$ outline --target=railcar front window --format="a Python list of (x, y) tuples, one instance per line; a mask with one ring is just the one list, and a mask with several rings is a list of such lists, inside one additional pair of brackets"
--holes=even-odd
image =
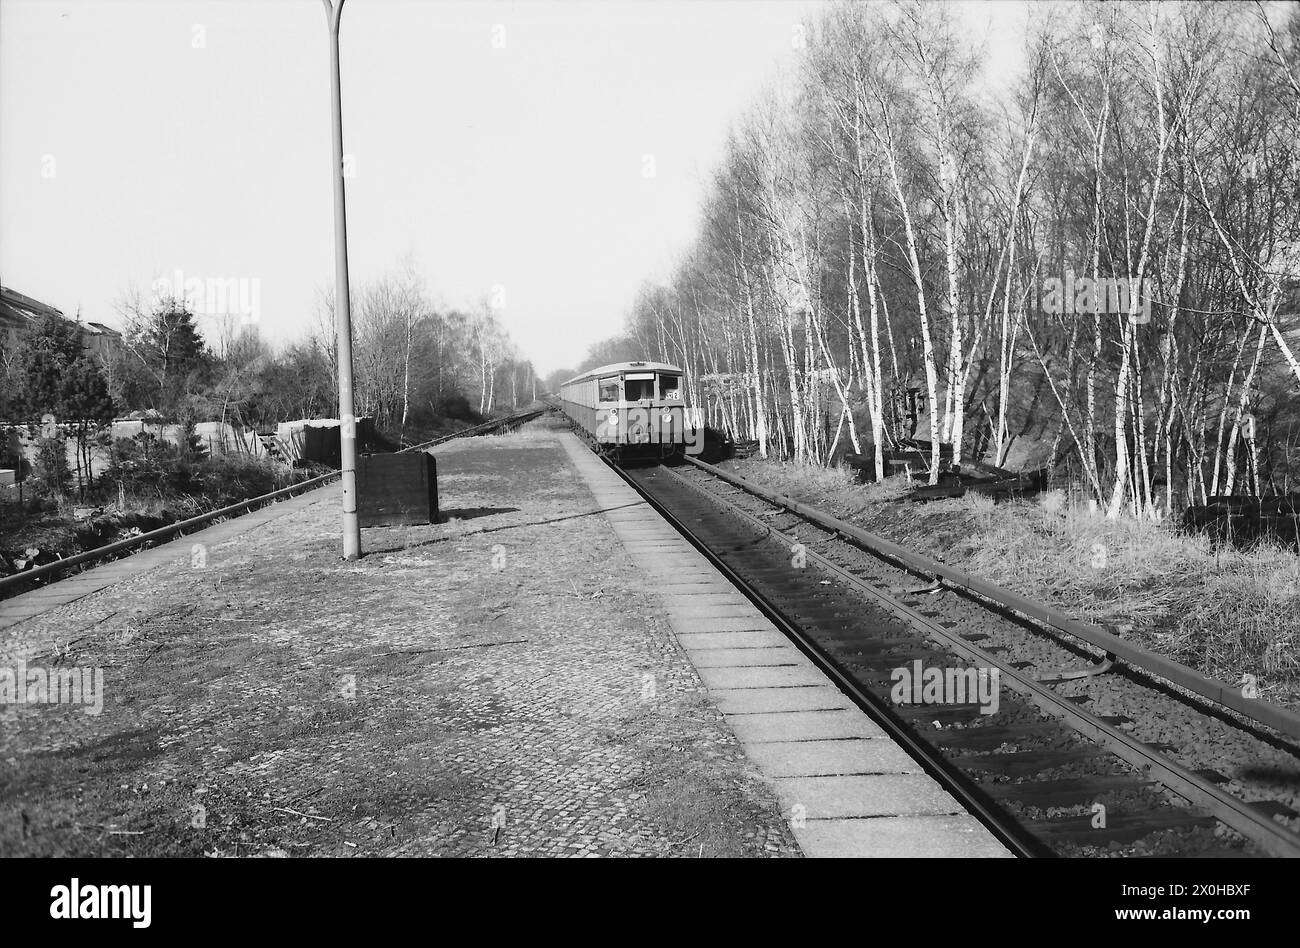
[(615, 377), (600, 379), (599, 386), (599, 396), (598, 400), (601, 402), (616, 402), (620, 400), (619, 389), (619, 379)]
[(681, 377), (668, 375), (662, 375), (659, 377), (660, 391), (660, 398), (667, 400), (680, 400), (681, 396), (679, 385)]
[(654, 398), (653, 378), (641, 379), (625, 378), (624, 383), (625, 399), (629, 401)]

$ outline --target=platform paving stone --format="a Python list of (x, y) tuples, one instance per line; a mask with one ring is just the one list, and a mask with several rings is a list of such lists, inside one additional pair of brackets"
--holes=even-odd
[(669, 617), (670, 626), (679, 634), (739, 632), (746, 631), (761, 631), (772, 627), (761, 615), (756, 614), (749, 617), (743, 616), (711, 618), (700, 616)]
[(774, 778), (887, 773), (921, 773), (921, 766), (892, 741), (879, 738), (755, 743), (747, 747), (748, 755), (764, 768), (765, 773)]
[(664, 611), (671, 617), (733, 618), (737, 615), (753, 615), (755, 606), (749, 601), (740, 597), (725, 597), (704, 593), (688, 592), (677, 596), (676, 603)]
[(773, 647), (743, 648), (718, 648), (692, 650), (690, 657), (696, 668), (701, 669), (708, 667), (740, 667), (791, 664), (792, 658), (788, 646), (777, 646)]
[[(74, 601), (1, 602), (0, 666), (58, 656), (66, 665), (103, 668), (105, 704), (98, 717), (67, 706), (0, 705), (0, 855), (148, 856), (152, 855), (797, 856), (800, 852), (774, 787), (746, 755), (659, 608), (653, 582), (635, 568), (609, 520), (646, 507), (620, 491), (589, 491), (564, 445), (574, 437), (537, 424), (515, 435), (460, 441), (436, 448), (443, 524), (363, 530), (363, 559), (339, 561), (339, 488), (331, 486), (270, 509), (276, 516), (238, 518), (84, 575)], [(189, 550), (204, 542), (207, 565), (194, 569)]]
[(799, 805), (807, 819), (857, 818), (890, 816), (953, 815), (963, 812), (955, 800), (926, 774), (849, 774), (843, 775), (786, 777), (775, 780), (777, 791), (788, 811)]
[[(820, 671), (808, 665), (788, 665), (775, 667), (742, 667), (726, 668), (712, 667), (698, 670), (704, 683), (712, 689), (777, 689), (795, 686), (824, 685), (827, 679)], [(791, 658), (796, 658), (798, 653), (792, 653)]]
[(809, 819), (795, 825), (794, 832), (804, 850), (832, 858), (855, 857), (908, 858), (1014, 858), (980, 823), (964, 815), (820, 820)]
[(640, 565), (634, 565), (640, 580), (645, 587), (653, 590), (661, 596), (666, 595), (696, 596), (701, 595), (701, 588), (715, 579), (716, 575), (710, 568), (702, 568), (670, 573), (658, 572)]
[(702, 574), (693, 582), (663, 583), (657, 584), (654, 588), (656, 592), (663, 596), (691, 595), (695, 590), (707, 588), (708, 583), (712, 581), (711, 577), (707, 578)]
[(760, 713), (729, 716), (728, 723), (743, 743), (802, 740), (811, 741), (830, 739), (877, 737), (884, 736), (883, 730), (857, 709), (841, 710)]
[[(715, 697), (719, 708), (724, 714), (731, 715), (820, 710), (852, 709), (853, 705), (846, 696), (825, 682), (798, 687), (744, 688), (715, 691)], [(704, 667), (696, 665), (702, 671)]]
[(645, 579), (663, 584), (702, 581), (716, 582), (718, 575), (716, 569), (706, 563), (696, 564), (683, 564), (664, 566), (649, 564), (639, 569), (640, 574)]
[[(754, 610), (752, 605), (742, 604), (722, 606), (705, 606), (697, 607), (685, 606), (664, 611), (670, 621), (686, 621), (703, 620), (711, 622), (725, 620), (743, 620), (752, 621), (754, 617)], [(690, 602), (689, 597), (681, 599), (684, 602)], [(662, 591), (655, 589), (663, 595)]]
[[(857, 708), (737, 590), (686, 542), (672, 544), (661, 533), (651, 542), (630, 523), (639, 517), (649, 532), (658, 521), (653, 509), (620, 510), (615, 527), (643, 574), (651, 578), (662, 612), (714, 701), (749, 756), (776, 788), (805, 855), (875, 856), (905, 848), (906, 828), (924, 836), (916, 852), (940, 855), (1006, 855), (1005, 850), (968, 813), (955, 814), (959, 806), (865, 715)], [(575, 445), (566, 445), (576, 466), (598, 496), (625, 500), (634, 493), (610, 470)], [(858, 824), (893, 820), (923, 821), (896, 824), (903, 832), (870, 834), (853, 829)]]
[(771, 628), (736, 632), (718, 632), (684, 633), (678, 631), (677, 638), (680, 645), (690, 653), (697, 651), (714, 651), (718, 649), (734, 649), (765, 648), (777, 646), (788, 646), (788, 640), (777, 631)]

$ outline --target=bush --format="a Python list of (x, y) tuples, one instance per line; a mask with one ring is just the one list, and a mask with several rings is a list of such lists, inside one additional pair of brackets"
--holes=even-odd
[(471, 407), (466, 396), (460, 393), (456, 393), (445, 398), (439, 407), (442, 415), (448, 419), (465, 421), (473, 425), (481, 424), (485, 419)]
[(161, 500), (184, 501), (188, 498), (201, 498), (209, 502), (206, 506), (222, 506), (286, 486), (296, 479), (271, 459), (241, 454), (224, 454), (194, 457), (190, 445), (178, 446), (145, 432), (128, 439), (117, 439), (108, 471), (104, 477), (105, 484), (121, 485), (125, 492), (136, 496), (155, 495)]
[(206, 458), (199, 463), (194, 472), (196, 481), (204, 495), (222, 506), (250, 497), (268, 493), (286, 485), (288, 479), (278, 466), (268, 459), (239, 454), (224, 454)]
[(52, 437), (38, 437), (35, 464), (35, 488), (49, 496), (62, 496), (71, 485), (72, 475), (67, 461), (66, 446), (66, 439), (61, 433)]
[(125, 492), (132, 494), (152, 493), (162, 497), (165, 488), (176, 488), (180, 459), (174, 446), (145, 431), (131, 438), (114, 439), (108, 470), (103, 478), (106, 483), (121, 486)]

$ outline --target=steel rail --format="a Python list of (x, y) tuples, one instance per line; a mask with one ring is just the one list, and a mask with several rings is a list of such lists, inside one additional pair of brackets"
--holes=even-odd
[[(324, 486), (340, 476), (340, 472), (334, 471), (314, 478), (157, 528), (142, 534), (78, 553), (35, 568), (0, 578), (0, 597), (13, 589), (34, 581), (57, 575), (75, 567), (124, 553), (149, 544), (169, 539), (222, 518), (241, 515), (269, 503)], [(516, 423), (521, 424), (544, 412), (534, 411), (496, 420), (417, 445), (400, 449), (397, 454), (460, 438), (475, 436), (485, 430), (505, 427)]]
[(822, 650), (772, 602), (734, 570), (661, 502), (642, 487), (620, 467), (602, 455), (597, 455), (613, 470), (747, 598), (820, 669), (931, 776), (1004, 845), (1022, 859), (1049, 857), (1052, 853), (1018, 824), (1008, 820), (1003, 809), (988, 798), (969, 777), (954, 768), (936, 747), (919, 739), (914, 731), (895, 717), (880, 698), (863, 688), (856, 678)]
[[(1300, 836), (1242, 800), (1101, 719), (1020, 672), (1010, 662), (978, 647), (815, 551), (804, 546), (804, 555), (832, 574), (865, 593), (905, 621), (920, 627), (945, 647), (974, 663), (998, 668), (1001, 678), (1009, 682), (1013, 690), (1028, 697), (1041, 711), (1064, 722), (1195, 805), (1204, 807), (1212, 816), (1252, 840), (1277, 857), (1300, 858)], [(788, 545), (798, 541), (670, 469), (665, 469), (682, 483), (707, 496), (734, 516)]]
[(0, 578), (0, 593), (31, 581), (58, 574), (71, 568), (167, 538), (224, 517), (236, 516), (268, 503), (319, 487), (339, 476), (339, 472), (332, 472), (270, 493), (247, 499), (225, 507), (166, 525), (151, 531), (89, 550), (25, 571)]
[(912, 572), (1022, 614), (1102, 649), (1109, 656), (1177, 685), (1215, 703), (1272, 728), (1293, 739), (1300, 740), (1300, 714), (1280, 706), (1244, 696), (1240, 689), (1202, 674), (1174, 660), (1139, 647), (1096, 625), (1073, 618), (1055, 609), (910, 550), (838, 518), (753, 483), (743, 477), (688, 456), (687, 462), (765, 501), (784, 508), (862, 548), (897, 563)]
[(485, 432), (499, 430), (517, 424), (522, 424), (545, 413), (550, 408), (531, 411), (488, 422), (466, 429), (413, 445), (401, 448), (396, 453), (404, 453), (410, 451), (419, 450), (464, 437), (472, 437)]

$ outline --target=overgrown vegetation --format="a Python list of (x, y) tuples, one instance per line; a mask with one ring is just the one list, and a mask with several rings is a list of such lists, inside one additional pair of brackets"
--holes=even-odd
[[(113, 446), (110, 462), (94, 486), (74, 500), (70, 492), (53, 489), (51, 477), (42, 473), (28, 483), (21, 503), (15, 494), (0, 499), (0, 522), (5, 526), (0, 539), (0, 576), (185, 519), (309, 479), (326, 470), (318, 467), (293, 468), (264, 457), (233, 454), (210, 456), (195, 444), (177, 445), (145, 433), (130, 439), (118, 439)], [(36, 469), (65, 457), (53, 438), (42, 443)]]
[(856, 484), (851, 468), (799, 462), (754, 459), (729, 463), (738, 474), (855, 523), (866, 530), (1026, 596), (1048, 603), (1078, 618), (1101, 623), (1128, 638), (1230, 683), (1239, 683), (1245, 674), (1253, 675), (1266, 699), (1300, 705), (1300, 564), (1294, 552), (1265, 544), (1248, 552), (1217, 546), (1205, 537), (1180, 534), (1169, 525), (1129, 516), (1111, 518), (1084, 493), (1051, 492), (1036, 500), (997, 504), (978, 494), (926, 503), (909, 503), (904, 497), (909, 482), (901, 475), (870, 485)]
[[(22, 332), (17, 347), (0, 354), (0, 423), (0, 467), (17, 470), (22, 491), (0, 487), (0, 574), (275, 490), (318, 472), (290, 467), (261, 453), (208, 453), (194, 429), (199, 422), (220, 422), (245, 432), (274, 430), (277, 424), (301, 418), (330, 418), (338, 412), (332, 301), (319, 299), (318, 328), (297, 342), (275, 351), (257, 333), (257, 314), (212, 314), (211, 299), (160, 294), (148, 302), (135, 293), (120, 304), (123, 329), (120, 343), (90, 350), (78, 323), (49, 313)], [(375, 418), (377, 444), (391, 449), (450, 433), (532, 400), (536, 386), (531, 364), (519, 358), (486, 302), (474, 314), (440, 310), (431, 301), (409, 261), (398, 272), (362, 286), (354, 303), (356, 413)], [(145, 413), (154, 429), (114, 441), (110, 422), (131, 412)], [(244, 450), (261, 447), (244, 436)], [(175, 443), (154, 433), (165, 429)]]
[(824, 463), (846, 448), (870, 454), (905, 436), (929, 440), (937, 476), (940, 443), (953, 443), (955, 457), (1022, 467), (1053, 466), (1116, 517), (1123, 509), (1150, 519), (1217, 494), (1292, 492), (1300, 469), (1300, 322), (1295, 304), (1299, 272), (1300, 8), (1290, 4), (1058, 3), (1030, 5), (1023, 38), (1023, 75), (1003, 92), (984, 82), (985, 54), (956, 4), (900, 0), (881, 4), (842, 2), (800, 26), (797, 59), (737, 121), (706, 199), (697, 240), (669, 281), (646, 285), (630, 316), (626, 335), (593, 349), (588, 365), (619, 358), (657, 358), (686, 367), (689, 395), (714, 423), (776, 455)]
[[(154, 409), (174, 420), (221, 421), (262, 431), (292, 419), (333, 417), (338, 413), (337, 348), (332, 294), (324, 293), (316, 298), (314, 325), (299, 339), (276, 350), (258, 333), (261, 313), (210, 312), (202, 299), (165, 297), (149, 301), (134, 293), (118, 304), (125, 337), (121, 348), (102, 363), (117, 410)], [(354, 289), (352, 306), (355, 409), (397, 442), (418, 429), (435, 429), (448, 419), (478, 419), (494, 411), (507, 411), (533, 400), (536, 381), (531, 363), (521, 358), (497, 320), (493, 306), (486, 300), (472, 312), (436, 306), (411, 260), (406, 260), (391, 272)]]

